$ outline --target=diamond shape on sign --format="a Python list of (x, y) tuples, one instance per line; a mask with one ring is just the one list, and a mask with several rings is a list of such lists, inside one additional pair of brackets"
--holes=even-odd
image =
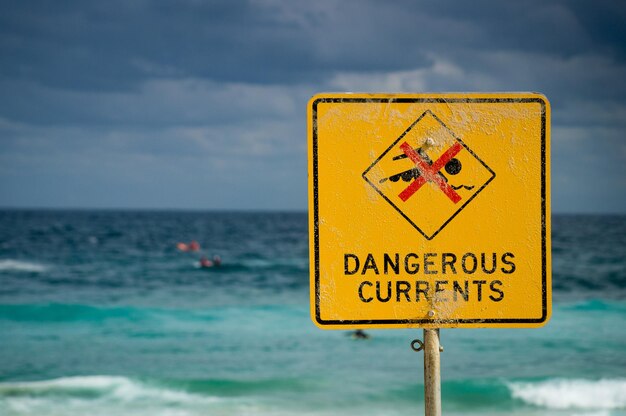
[(495, 173), (431, 111), (427, 110), (410, 125), (362, 174), (363, 178), (416, 229), (429, 240), (433, 238), (470, 202), (495, 178)]

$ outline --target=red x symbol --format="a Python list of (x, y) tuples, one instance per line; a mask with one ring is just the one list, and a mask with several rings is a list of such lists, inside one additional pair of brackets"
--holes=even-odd
[(457, 154), (463, 149), (462, 145), (457, 142), (452, 146), (436, 161), (430, 166), (408, 143), (404, 142), (400, 147), (406, 156), (414, 162), (421, 175), (417, 178), (405, 189), (399, 195), (400, 199), (405, 202), (427, 182), (430, 181), (436, 184), (446, 196), (455, 203), (461, 200), (461, 196), (444, 180), (442, 176), (437, 173)]

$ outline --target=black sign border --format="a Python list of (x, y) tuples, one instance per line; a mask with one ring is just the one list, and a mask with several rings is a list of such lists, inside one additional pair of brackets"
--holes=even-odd
[[(333, 98), (329, 97), (316, 99), (312, 103), (312, 133), (314, 222), (313, 224), (314, 242), (315, 303), (315, 319), (318, 324), (338, 326), (397, 325), (426, 324), (430, 326), (439, 324), (448, 325), (475, 324), (540, 324), (546, 322), (548, 317), (547, 290), (547, 215), (546, 211), (547, 199), (546, 174), (546, 101), (539, 97), (517, 97), (505, 98), (487, 97), (461, 98), (443, 97), (421, 98), (399, 97), (356, 97)], [(406, 319), (341, 320), (325, 320), (321, 318), (320, 301), (319, 239), (318, 160), (317, 107), (323, 103), (424, 103), (487, 103), (491, 104), (532, 103), (540, 104), (541, 108), (541, 217), (542, 265), (542, 314), (541, 318), (501, 319), (438, 319), (434, 318)]]

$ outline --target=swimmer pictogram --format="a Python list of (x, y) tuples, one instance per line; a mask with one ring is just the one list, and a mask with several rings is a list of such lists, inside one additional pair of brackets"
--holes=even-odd
[(461, 196), (447, 183), (447, 179), (441, 174), (440, 169), (446, 164), (451, 161), (454, 156), (461, 151), (462, 147), (459, 143), (456, 143), (445, 152), (436, 162), (430, 163), (411, 148), (408, 143), (404, 142), (400, 147), (406, 155), (409, 158), (415, 163), (417, 168), (421, 175), (417, 178), (405, 189), (398, 195), (403, 202), (408, 199), (424, 185), (428, 181), (435, 183), (439, 188), (452, 202), (456, 203), (461, 200)]
[(432, 239), (480, 193), (496, 176), (494, 171), (482, 160), (431, 111), (426, 109), (361, 175), (391, 206), (428, 240)]

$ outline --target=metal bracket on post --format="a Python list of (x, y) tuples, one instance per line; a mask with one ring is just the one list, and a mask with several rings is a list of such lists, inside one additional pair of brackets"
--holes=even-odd
[[(416, 352), (422, 351), (424, 347), (424, 343), (421, 340), (417, 339), (416, 339), (411, 342), (411, 348)], [(416, 348), (416, 344), (418, 345)]]
[[(423, 341), (419, 340), (420, 339), (416, 339), (411, 342), (411, 348), (416, 352), (422, 351), (424, 349), (424, 345)], [(439, 351), (442, 352), (444, 351), (444, 347), (440, 345), (439, 347)]]

